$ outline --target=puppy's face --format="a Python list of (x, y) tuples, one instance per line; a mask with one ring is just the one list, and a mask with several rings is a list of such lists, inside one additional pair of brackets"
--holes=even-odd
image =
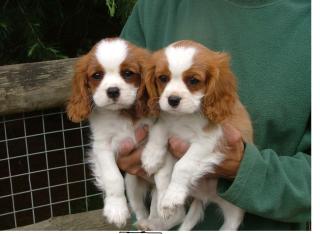
[(106, 39), (102, 40), (95, 45), (90, 52), (81, 58), (76, 65), (73, 83), (73, 91), (67, 109), (70, 119), (78, 122), (87, 118), (93, 106), (97, 108), (109, 110), (119, 110), (128, 109), (135, 105), (142, 106), (142, 99), (145, 98), (145, 86), (143, 76), (145, 63), (150, 55), (146, 50), (137, 47), (124, 40), (117, 38), (112, 39)]
[(130, 107), (134, 103), (138, 88), (141, 82), (141, 65), (137, 57), (141, 56), (139, 49), (135, 48), (122, 40), (102, 40), (96, 47), (93, 60), (88, 67), (88, 79), (93, 95), (93, 100), (96, 106), (106, 108), (104, 109), (116, 110)]
[(226, 117), (230, 113), (232, 106), (235, 102), (236, 94), (235, 80), (232, 73), (229, 68), (229, 57), (225, 54), (212, 51), (198, 43), (191, 41), (179, 41), (162, 50), (158, 51), (153, 54), (153, 60), (155, 64), (152, 75), (148, 75), (147, 88), (151, 97), (149, 104), (152, 109), (157, 108), (155, 102), (157, 101), (160, 108), (163, 111), (179, 115), (201, 112), (207, 116), (212, 121), (220, 121)]
[(194, 61), (196, 50), (194, 47), (180, 47), (170, 46), (157, 55), (161, 58), (157, 62), (155, 70), (156, 83), (159, 93), (161, 93), (159, 103), (161, 110), (176, 114), (192, 113), (200, 110), (201, 100), (204, 95), (205, 81), (205, 73), (199, 69), (195, 69), (196, 65)]

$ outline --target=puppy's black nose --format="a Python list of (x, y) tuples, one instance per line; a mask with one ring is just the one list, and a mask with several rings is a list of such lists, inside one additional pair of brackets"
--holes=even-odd
[(176, 96), (170, 96), (169, 95), (168, 100), (169, 105), (175, 108), (179, 105), (181, 98), (182, 97)]
[(120, 89), (117, 87), (111, 87), (109, 88), (108, 88), (106, 92), (107, 92), (107, 96), (112, 99), (115, 99), (119, 97), (120, 95)]

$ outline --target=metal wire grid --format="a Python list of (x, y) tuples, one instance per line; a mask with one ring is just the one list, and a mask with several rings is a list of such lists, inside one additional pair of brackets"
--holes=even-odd
[[(29, 114), (22, 114), (17, 117), (7, 116), (0, 117), (0, 125), (2, 133), (0, 133), (0, 143), (2, 146), (0, 153), (0, 167), (7, 171), (7, 174), (0, 172), (0, 229), (7, 229), (34, 223), (50, 217), (57, 216), (63, 214), (68, 214), (96, 209), (102, 207), (102, 193), (96, 190), (92, 182), (93, 180), (90, 174), (86, 160), (85, 155), (88, 148), (88, 133), (89, 127), (85, 122), (78, 125), (73, 124), (67, 120), (64, 111), (60, 110), (52, 110), (48, 113), (44, 112)], [(55, 147), (49, 146), (52, 142), (58, 140), (51, 138), (55, 134), (62, 135), (62, 144), (57, 144)], [(36, 120), (31, 122), (38, 132), (32, 130), (30, 135), (28, 129), (32, 129), (32, 125), (25, 123), (29, 120)], [(41, 169), (33, 166), (34, 162), (39, 163), (40, 159), (44, 165)], [(52, 160), (48, 157), (50, 153), (58, 155), (60, 159)], [(36, 149), (37, 142), (30, 143), (29, 139), (35, 139), (40, 140), (39, 148)], [(58, 128), (52, 129), (47, 119), (51, 119)], [(20, 143), (24, 141), (25, 151), (21, 150), (20, 154), (14, 149), (23, 148)], [(47, 198), (43, 202), (43, 197), (36, 194), (46, 194)], [(57, 207), (62, 204), (65, 205), (61, 212)], [(38, 213), (41, 209), (46, 210), (45, 215)], [(73, 138), (80, 138), (80, 141), (72, 142)], [(34, 157), (39, 157), (39, 161), (31, 159)], [(18, 131), (21, 135), (15, 133), (10, 131)], [(23, 181), (21, 184), (15, 182), (20, 180)], [(21, 142), (16, 145), (11, 142)], [(38, 185), (39, 181), (43, 181), (42, 184)], [(81, 153), (75, 161), (77, 154)], [(80, 172), (83, 176), (77, 176)], [(69, 154), (74, 150), (73, 154)]]

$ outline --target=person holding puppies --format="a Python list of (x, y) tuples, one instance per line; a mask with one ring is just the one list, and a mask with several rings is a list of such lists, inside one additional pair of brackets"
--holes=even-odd
[[(281, 0), (248, 1), (244, 0), (199, 1), (161, 0), (138, 0), (122, 32), (121, 37), (138, 45), (154, 51), (164, 47), (173, 42), (184, 39), (197, 41), (214, 50), (230, 53), (232, 67), (237, 79), (240, 98), (250, 114), (254, 130), (254, 144), (244, 144), (239, 131), (231, 125), (224, 125), (223, 129), (227, 146), (226, 158), (222, 164), (206, 177), (215, 177), (219, 179), (218, 192), (221, 197), (247, 211), (239, 230), (305, 230), (309, 228), (311, 217), (311, 87), (310, 81), (311, 73), (310, 59), (311, 43), (310, 13), (311, 1)], [(143, 146), (137, 147), (130, 142), (124, 142), (119, 150), (118, 166), (128, 173), (143, 177), (147, 176), (141, 166), (141, 154)], [(216, 207), (211, 205), (206, 210), (203, 222), (196, 227), (197, 230), (217, 230), (221, 223)], [(177, 138), (170, 138), (167, 147), (176, 158), (182, 157), (189, 147), (189, 143)], [(139, 128), (136, 132), (137, 143), (148, 137), (148, 128)]]

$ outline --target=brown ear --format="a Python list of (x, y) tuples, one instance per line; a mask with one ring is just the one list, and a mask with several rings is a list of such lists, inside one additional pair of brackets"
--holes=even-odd
[(80, 122), (88, 118), (91, 111), (91, 103), (89, 94), (89, 90), (87, 82), (87, 75), (86, 73), (89, 56), (85, 55), (80, 58), (77, 62), (75, 66), (75, 71), (74, 76), (72, 82), (72, 91), (71, 95), (67, 104), (67, 114), (69, 118), (72, 122)]
[(136, 56), (136, 60), (137, 59), (139, 63), (141, 76), (140, 81), (139, 87), (137, 91), (137, 94), (135, 104), (135, 116), (139, 118), (148, 116), (149, 112), (147, 104), (148, 100), (148, 94), (147, 92), (145, 78), (148, 70), (149, 62), (150, 64), (151, 53), (146, 49), (134, 46), (136, 53), (140, 56)]
[(152, 64), (151, 66), (150, 64), (146, 72), (145, 78), (145, 82), (148, 95), (148, 101), (147, 103), (150, 114), (154, 116), (159, 116), (160, 112), (159, 100), (159, 96), (156, 85), (155, 76), (154, 71), (155, 73), (155, 66)]
[(208, 80), (206, 92), (204, 97), (202, 101), (202, 111), (207, 118), (211, 121), (218, 123), (222, 121), (228, 117), (232, 114), (233, 107), (237, 98), (237, 93), (235, 76), (230, 69), (230, 65), (229, 62), (230, 58), (227, 54), (223, 53), (215, 53), (215, 51), (212, 55), (212, 62), (210, 70), (208, 76)]
[(138, 89), (137, 94), (136, 100), (135, 107), (136, 116), (140, 118), (142, 117), (146, 117), (148, 114), (149, 113), (147, 105), (148, 98), (148, 94), (147, 93), (144, 75), (144, 73), (142, 73), (141, 77), (141, 81)]

